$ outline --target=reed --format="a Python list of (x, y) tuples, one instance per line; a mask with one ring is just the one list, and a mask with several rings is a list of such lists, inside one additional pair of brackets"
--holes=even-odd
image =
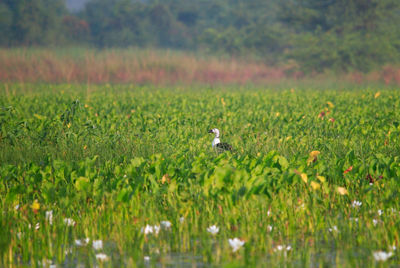
[(162, 50), (126, 49), (116, 49), (100, 50), (79, 48), (71, 49), (39, 49), (30, 48), (20, 49), (0, 49), (0, 81), (7, 82), (86, 83), (100, 84), (109, 83), (123, 83), (164, 85), (221, 84), (265, 84), (276, 84), (285, 80), (301, 81), (305, 80), (324, 81), (328, 80), (333, 81), (337, 80), (360, 84), (375, 83), (382, 83), (396, 85), (400, 84), (400, 69), (392, 66), (386, 66), (379, 70), (366, 74), (355, 72), (344, 74), (305, 74), (297, 70), (294, 64), (289, 64), (278, 66), (271, 66), (259, 60), (240, 59), (202, 55), (184, 52)]

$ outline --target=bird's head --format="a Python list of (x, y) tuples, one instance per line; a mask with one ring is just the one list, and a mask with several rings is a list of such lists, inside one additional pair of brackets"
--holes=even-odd
[(217, 136), (215, 137), (219, 137), (219, 130), (216, 128), (212, 128), (214, 129), (211, 129), (207, 132), (209, 133), (213, 133)]

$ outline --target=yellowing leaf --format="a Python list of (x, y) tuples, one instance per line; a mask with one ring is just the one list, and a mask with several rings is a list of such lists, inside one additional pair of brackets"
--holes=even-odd
[(322, 186), (320, 184), (314, 181), (313, 180), (310, 184), (314, 191), (315, 190), (316, 190), (320, 188)]
[(303, 173), (301, 174), (301, 178), (306, 184), (308, 182), (308, 178), (307, 174)]
[(223, 97), (222, 99), (221, 97), (221, 102), (223, 106), (226, 106), (226, 104)]
[(374, 97), (375, 99), (379, 97), (381, 94), (382, 93), (378, 91), (375, 95)]
[(163, 176), (161, 180), (162, 185), (163, 184), (167, 182), (168, 183), (172, 182), (171, 181), (170, 178), (168, 174), (167, 174), (163, 175)]
[(328, 101), (327, 102), (327, 103), (331, 109), (332, 107), (333, 109), (334, 105), (332, 102)]
[(337, 187), (337, 190), (339, 194), (344, 195), (348, 195), (348, 192), (346, 188), (342, 187)]
[(322, 182), (323, 184), (326, 180), (325, 177), (321, 176), (317, 176), (318, 180)]
[(41, 120), (47, 119), (45, 118), (47, 117), (38, 114), (34, 114), (33, 116), (38, 119)]
[(319, 155), (320, 153), (320, 151), (313, 151), (311, 152), (310, 153), (310, 157), (315, 157)]
[(309, 165), (317, 160), (317, 157), (320, 153), (320, 151), (312, 151), (311, 153), (310, 151), (309, 157), (307, 161), (307, 165)]
[(36, 199), (31, 206), (32, 210), (35, 212), (39, 210), (40, 208), (40, 204)]

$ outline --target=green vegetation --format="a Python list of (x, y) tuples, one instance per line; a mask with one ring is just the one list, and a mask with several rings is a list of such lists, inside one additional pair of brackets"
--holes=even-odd
[(2, 0), (0, 4), (0, 28), (2, 35), (0, 45), (5, 47), (18, 46), (67, 46), (80, 45), (104, 48), (115, 47), (139, 47), (168, 48), (207, 52), (214, 55), (225, 55), (249, 58), (249, 56), (259, 58), (271, 65), (290, 64), (305, 72), (323, 72), (331, 70), (338, 72), (344, 72), (356, 70), (364, 72), (378, 69), (386, 65), (399, 65), (400, 55), (400, 2), (396, 0), (263, 0), (221, 0), (217, 1), (203, 0), (149, 0), (145, 1), (133, 0), (88, 0), (85, 8), (78, 13), (68, 11), (63, 0)]
[[(213, 87), (209, 86), (173, 87), (101, 85), (1, 84), (0, 96), (0, 266), (48, 265), (69, 266), (102, 264), (106, 266), (181, 265), (296, 266), (370, 267), (377, 265), (396, 265), (400, 261), (398, 250), (400, 223), (399, 189), (400, 165), (400, 91), (381, 88), (314, 89), (306, 88)], [(221, 130), (221, 139), (233, 145), (235, 152), (216, 154), (211, 147), (212, 137), (206, 131), (214, 126)], [(228, 239), (238, 238), (246, 243), (234, 252)], [(213, 225), (219, 226), (219, 233), (213, 234), (206, 229)], [(392, 256), (387, 261), (377, 261), (383, 255), (382, 250)]]

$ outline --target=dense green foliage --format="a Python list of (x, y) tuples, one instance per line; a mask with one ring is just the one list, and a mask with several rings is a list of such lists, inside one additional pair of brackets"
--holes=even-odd
[(77, 14), (68, 13), (63, 0), (1, 0), (0, 5), (0, 27), (2, 34), (0, 45), (64, 45), (79, 44), (94, 45), (98, 47), (125, 47), (129, 46), (169, 48), (206, 51), (215, 54), (220, 53), (239, 56), (258, 56), (270, 63), (279, 63), (294, 60), (305, 71), (323, 71), (329, 69), (340, 71), (356, 70), (367, 71), (378, 68), (385, 64), (398, 64), (400, 56), (400, 2), (395, 0), (322, 0), (286, 0), (282, 1), (244, 0), (222, 0), (218, 1), (196, 0), (135, 1), (131, 0), (92, 0)]
[[(381, 250), (393, 253), (387, 264), (399, 263), (399, 254), (392, 246), (398, 246), (400, 225), (399, 207), (400, 145), (400, 97), (398, 91), (381, 89), (315, 90), (305, 89), (217, 88), (165, 88), (118, 86), (25, 85), (2, 85), (0, 100), (0, 211), (0, 259), (2, 265), (52, 264), (75, 266), (80, 263), (93, 266), (99, 252), (104, 252), (108, 259), (103, 263), (112, 266), (130, 266), (146, 264), (148, 255), (153, 265), (215, 264), (264, 265), (367, 267), (377, 264), (372, 253)], [(221, 128), (221, 140), (233, 144), (234, 152), (218, 154), (210, 147), (212, 138), (207, 130), (214, 127)], [(155, 225), (167, 220), (172, 223), (172, 227), (165, 227), (157, 234), (144, 233), (145, 224)], [(233, 253), (227, 240), (238, 236), (245, 241), (244, 247)], [(205, 230), (214, 223), (220, 227), (220, 232), (213, 236)], [(103, 241), (104, 249), (93, 249), (96, 238)], [(91, 238), (88, 245), (80, 246), (75, 239)]]

